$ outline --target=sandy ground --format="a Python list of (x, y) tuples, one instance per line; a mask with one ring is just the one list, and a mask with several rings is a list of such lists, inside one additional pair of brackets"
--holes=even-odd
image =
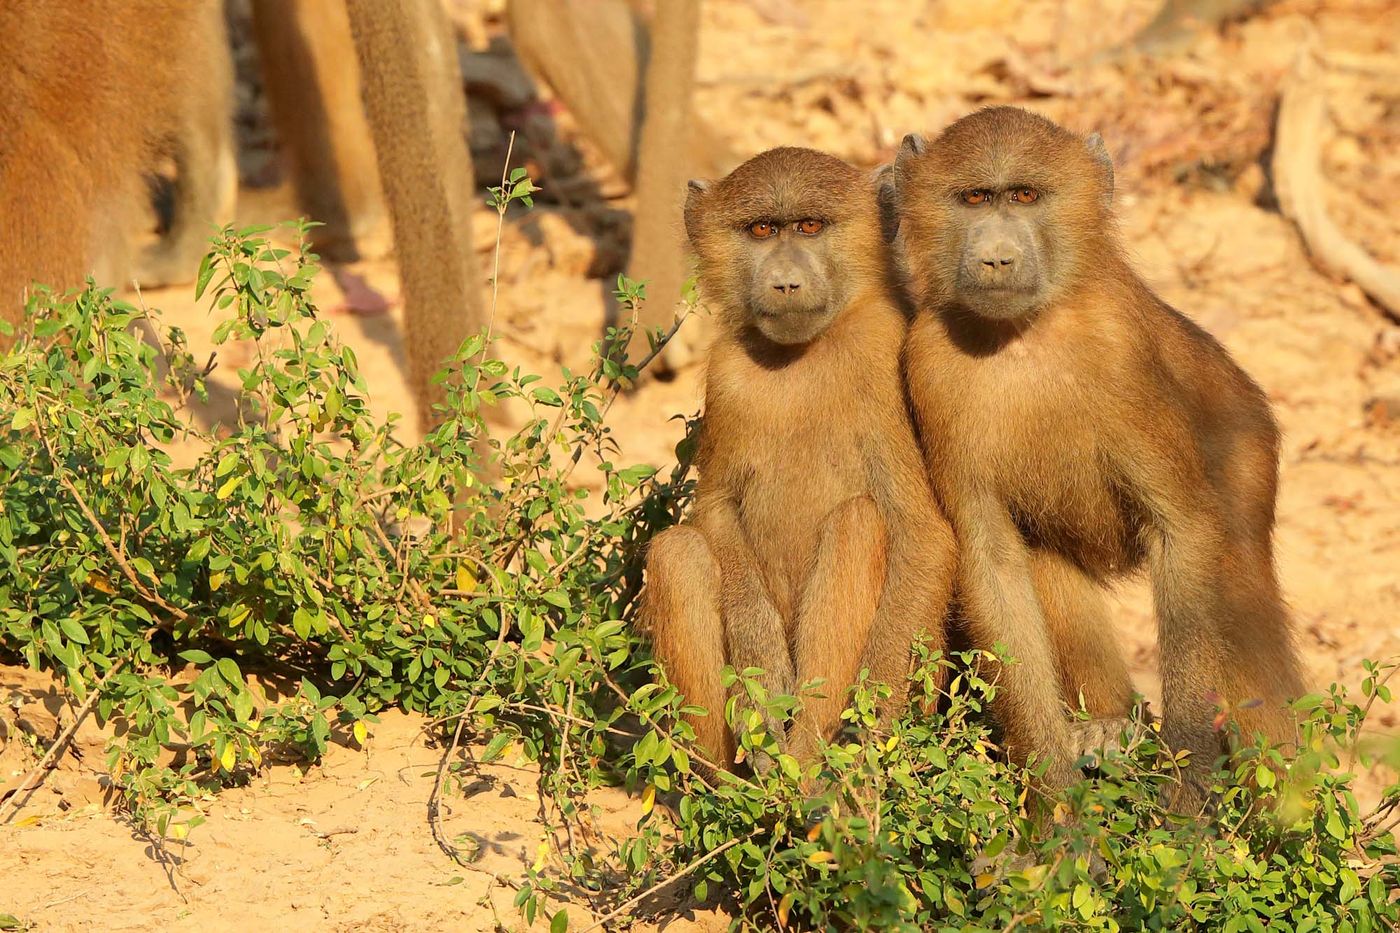
[[(1082, 130), (1101, 129), (1117, 162), (1123, 233), (1143, 273), (1163, 296), (1215, 334), (1268, 392), (1284, 430), (1277, 549), (1281, 580), (1296, 617), (1300, 648), (1314, 683), (1359, 684), (1361, 659), (1400, 656), (1400, 328), (1354, 286), (1319, 273), (1272, 200), (1266, 165), (1277, 87), (1305, 30), (1316, 29), (1333, 64), (1328, 82), (1333, 132), (1322, 151), (1335, 216), (1346, 232), (1383, 260), (1400, 263), (1400, 81), (1400, 6), (1383, 0), (1280, 3), (1267, 15), (1194, 42), (1189, 54), (1158, 62), (1096, 63), (1092, 54), (1145, 20), (1151, 2), (872, 3), (856, 17), (847, 3), (709, 0), (702, 39), (699, 110), (743, 153), (782, 143), (812, 143), (872, 167), (911, 129), (933, 129), (983, 102), (1014, 101), (1036, 107)], [(546, 836), (529, 769), (493, 768), (470, 794), (449, 800), (448, 835), (472, 834), (482, 853), (477, 872), (460, 869), (436, 848), (426, 827), (425, 808), (439, 754), (410, 716), (389, 715), (363, 750), (337, 747), (316, 767), (279, 766), (207, 803), (209, 822), (167, 860), (102, 805), (100, 736), (92, 726), (15, 823), (0, 830), (0, 909), (44, 929), (410, 929), (519, 927), (510, 892), (488, 874), (517, 875)], [(498, 324), (506, 356), (539, 368), (581, 364), (601, 329), (612, 278), (596, 269), (603, 246), (560, 208), (544, 205), (505, 229)], [(358, 355), (379, 411), (408, 411), (396, 308), (381, 314), (353, 313), (369, 289), (394, 303), (398, 292), (391, 261), (337, 268), (320, 280), (318, 297)], [(699, 372), (693, 367), (618, 402), (610, 420), (626, 457), (666, 465), (680, 431), (670, 416), (699, 408)], [(33, 763), (31, 735), (53, 736), (64, 705), (46, 678), (0, 666), (0, 788)], [(1141, 691), (1157, 698), (1155, 630), (1144, 585), (1132, 583), (1117, 593), (1116, 626)], [(192, 349), (208, 348), (213, 322), (184, 286), (144, 296), (190, 334)], [(294, 214), (285, 190), (246, 190), (240, 219), (258, 221)], [(606, 832), (625, 833), (640, 814), (638, 803), (612, 791), (598, 797)], [(670, 930), (717, 927), (723, 920), (704, 913), (663, 923)], [(216, 379), (231, 386), (239, 350), (224, 351)], [(483, 209), (477, 232), (485, 256), (495, 217)], [(1396, 731), (1397, 710), (1384, 710), (1374, 725)], [(1362, 788), (1372, 794), (1386, 776), (1371, 775)]]

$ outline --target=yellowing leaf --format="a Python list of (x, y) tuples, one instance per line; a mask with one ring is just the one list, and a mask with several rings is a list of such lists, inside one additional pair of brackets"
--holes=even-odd
[(645, 790), (642, 799), (642, 815), (645, 816), (650, 814), (654, 808), (656, 795), (656, 789), (655, 785), (649, 784)]
[(226, 578), (226, 573), (222, 571), (210, 573), (209, 580), (209, 586), (212, 591), (217, 591), (222, 585)]
[(89, 586), (102, 592), (110, 595), (115, 594), (116, 590), (110, 581), (107, 577), (94, 571), (89, 573), (87, 580)]
[(885, 744), (884, 749), (886, 753), (891, 752), (896, 748), (899, 743), (899, 735), (892, 735)]
[(422, 623), (425, 628), (435, 628), (437, 621), (433, 614), (429, 613), (424, 615)]
[(188, 834), (188, 825), (183, 823), (178, 823), (169, 827), (169, 835), (173, 838), (179, 840), (184, 840)]
[(353, 724), (352, 733), (357, 743), (363, 746), (367, 739), (367, 729), (363, 721), (357, 721)]
[(249, 757), (254, 767), (260, 767), (262, 760), (262, 754), (259, 748), (255, 745), (250, 747), (249, 752)]
[(456, 588), (461, 591), (470, 592), (475, 590), (477, 585), (477, 579), (470, 565), (465, 562), (460, 562), (457, 567), (456, 572)]
[(810, 864), (816, 865), (831, 861), (834, 857), (832, 852), (825, 850), (820, 850), (809, 855), (807, 859)]
[(231, 771), (237, 760), (235, 745), (231, 742), (226, 745), (220, 760), (220, 763), (225, 771)]
[(975, 885), (978, 890), (982, 890), (991, 885), (996, 881), (996, 876), (990, 873), (983, 873), (976, 876)]
[(790, 910), (795, 898), (795, 893), (790, 891), (781, 898), (778, 905), (777, 912), (780, 927), (785, 929), (787, 924)]
[(547, 840), (542, 840), (537, 847), (535, 860), (532, 866), (533, 871), (538, 872), (542, 870), (547, 863), (550, 850), (549, 844)]

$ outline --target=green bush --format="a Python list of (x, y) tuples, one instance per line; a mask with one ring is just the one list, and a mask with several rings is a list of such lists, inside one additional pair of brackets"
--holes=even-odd
[[(641, 584), (639, 554), (652, 533), (677, 520), (689, 500), (689, 431), (668, 474), (621, 465), (604, 419), (612, 398), (637, 372), (601, 355), (590, 372), (546, 381), (490, 358), (484, 335), (466, 341), (443, 374), (448, 400), (437, 428), (413, 447), (371, 416), (357, 362), (308, 300), (315, 257), (273, 247), (260, 230), (223, 231), (199, 272), (199, 286), (223, 315), (215, 341), (247, 341), (255, 362), (240, 374), (237, 423), (205, 426), (191, 400), (207, 398), (207, 369), (193, 359), (179, 330), (91, 285), (74, 296), (37, 295), (18, 344), (0, 364), (0, 652), (63, 677), (78, 703), (97, 690), (96, 715), (118, 725), (107, 763), (131, 815), (158, 838), (184, 838), (197, 823), (208, 791), (267, 767), (269, 756), (317, 758), (335, 734), (363, 742), (377, 712), (400, 707), (440, 720), (446, 753), (435, 796), (458, 787), (451, 751), (464, 736), (491, 735), (486, 760), (515, 745), (540, 765), (540, 794), (561, 826), (590, 823), (589, 792), (604, 784), (624, 784), (642, 797), (639, 830), (607, 851), (568, 839), (514, 881), (525, 916), (568, 928), (565, 890), (589, 892), (595, 913), (645, 910), (647, 893), (664, 884), (685, 885), (734, 909), (737, 925), (759, 928), (1381, 930), (1400, 924), (1400, 870), (1390, 829), (1400, 812), (1397, 787), (1364, 816), (1350, 791), (1350, 760), (1371, 705), (1389, 700), (1386, 669), (1369, 669), (1360, 705), (1337, 689), (1299, 704), (1307, 717), (1300, 753), (1247, 748), (1219, 778), (1219, 806), (1209, 821), (1173, 819), (1158, 804), (1174, 766), (1150, 731), (1069, 794), (1054, 830), (1033, 834), (1021, 811), (1026, 777), (1000, 760), (983, 710), (996, 691), (965, 658), (926, 657), (917, 677), (926, 697), (937, 699), (940, 669), (953, 675), (937, 712), (876, 727), (877, 684), (856, 689), (847, 738), (829, 747), (820, 773), (803, 774), (761, 729), (765, 707), (785, 714), (798, 699), (765, 696), (752, 671), (730, 673), (736, 697), (728, 711), (748, 756), (762, 750), (778, 764), (764, 776), (703, 775), (675, 693), (659, 675), (631, 625)], [(493, 437), (483, 412), (508, 399), (529, 413), (520, 431)], [(594, 500), (568, 484), (584, 455), (600, 463), (604, 492)], [(529, 180), (518, 176), (498, 207), (529, 198)], [(619, 301), (634, 307), (643, 291), (621, 280)]]

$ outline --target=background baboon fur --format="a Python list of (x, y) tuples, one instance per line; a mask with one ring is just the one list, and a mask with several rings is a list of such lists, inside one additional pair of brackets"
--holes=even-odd
[(691, 159), (682, 157), (700, 136), (692, 105), (700, 20), (700, 0), (676, 0), (658, 5), (652, 25), (651, 54), (646, 67), (644, 116), (640, 136), (635, 212), (628, 276), (647, 283), (647, 298), (640, 311), (627, 356), (634, 361), (647, 355), (650, 331), (670, 325), (676, 305), (680, 299), (687, 269), (683, 232), (677, 220), (682, 206), (685, 180), (693, 175)]
[[(147, 216), (143, 175), (191, 117), (193, 99), (200, 107), (227, 106), (227, 49), (222, 40), (221, 6), (214, 0), (92, 0), (88, 2), (21, 0), (0, 5), (0, 178), (0, 315), (11, 323), (20, 320), (25, 288), (36, 281), (62, 288), (74, 286), (89, 272), (108, 283), (124, 277), (131, 259), (128, 239)], [(232, 166), (209, 149), (210, 133), (202, 124), (199, 138), (171, 149), (178, 163), (209, 157), (198, 184), (214, 184), (212, 189), (176, 184), (175, 204), (202, 210), (227, 198), (218, 192)], [(182, 250), (201, 237), (198, 227), (176, 221), (171, 226), (171, 242)]]
[[(710, 711), (692, 720), (700, 742), (721, 765), (733, 760), (734, 740), (722, 717), (726, 697), (718, 679), (722, 666), (764, 668), (770, 690), (789, 693), (807, 679), (825, 678), (824, 698), (810, 700), (786, 733), (788, 751), (807, 759), (836, 726), (849, 688), (862, 668), (896, 689), (888, 708), (898, 709), (905, 694), (912, 639), (923, 630), (940, 647), (956, 547), (926, 481), (901, 384), (898, 356), (907, 321), (888, 290), (888, 272), (871, 181), (846, 163), (813, 150), (782, 148), (757, 156), (710, 188), (693, 186), (685, 208), (686, 228), (699, 257), (701, 286), (718, 319), (708, 362), (704, 425), (697, 461), (700, 477), (692, 518), (655, 538), (648, 554), (645, 618), (664, 670), (689, 701)], [(755, 222), (768, 222), (784, 232), (771, 252), (745, 229)], [(793, 226), (810, 217), (826, 221), (818, 234), (803, 242)], [(803, 331), (802, 339), (778, 343), (769, 334)]]
[[(1072, 739), (1057, 684), (1115, 700), (1123, 695), (1121, 659), (1100, 670), (1102, 651), (1064, 658), (1073, 669), (1057, 678), (1047, 610), (1141, 565), (1149, 569), (1160, 633), (1165, 741), (1193, 756), (1177, 805), (1193, 806), (1222, 744), (1211, 726), (1219, 698), (1245, 729), (1285, 742), (1293, 733), (1285, 702), (1302, 691), (1288, 619), (1275, 579), (1271, 540), (1277, 484), (1278, 433), (1265, 396), (1213, 338), (1160, 300), (1130, 268), (1118, 239), (1107, 195), (1111, 173), (1096, 138), (1086, 141), (1042, 118), (1015, 108), (996, 106), (957, 121), (930, 143), (907, 137), (893, 169), (900, 249), (918, 311), (907, 346), (905, 368), (933, 482), (960, 539), (960, 593), (973, 641), (984, 648), (1003, 641), (1019, 663), (1006, 668), (997, 713), (1013, 755), (1048, 758), (1047, 784), (1061, 787), (1072, 779)], [(1073, 640), (1088, 647), (1103, 637), (1098, 609), (1057, 622), (1078, 627)], [(1033, 585), (1031, 567), (1057, 559), (1062, 590)]]
[[(628, 352), (634, 361), (647, 353), (647, 333), (671, 326), (688, 271), (683, 233), (677, 221), (685, 179), (696, 176), (713, 177), (729, 171), (739, 161), (717, 135), (694, 114), (692, 105), (700, 20), (700, 0), (672, 0), (658, 4), (649, 25), (626, 0), (510, 0), (507, 6), (511, 38), (523, 62), (550, 85), (591, 140), (623, 177), (635, 181), (636, 190), (632, 245), (628, 276), (647, 283), (647, 293)], [(692, 337), (683, 335), (651, 369), (659, 372), (686, 361), (681, 346), (694, 344)]]
[(443, 398), (443, 389), (431, 379), (467, 336), (481, 330), (486, 324), (470, 231), (475, 188), (470, 156), (464, 137), (465, 108), (456, 50), (446, 18), (438, 4), (401, 0), (348, 0), (347, 8), (362, 77), (364, 102), (388, 207), (399, 266), (404, 308), (404, 340), (410, 386), (419, 406), (419, 422), (426, 430), (434, 421), (432, 406)]
[(386, 219), (372, 135), (361, 101), (361, 77), (348, 17), (343, 0), (252, 0), (252, 20), (267, 97), (280, 144), (302, 210), (323, 225), (311, 230), (312, 245), (327, 259), (349, 262), (383, 247)]

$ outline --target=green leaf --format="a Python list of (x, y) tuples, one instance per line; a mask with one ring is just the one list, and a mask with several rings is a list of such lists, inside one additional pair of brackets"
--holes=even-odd
[(552, 916), (550, 924), (550, 933), (565, 933), (569, 925), (568, 915), (566, 909), (561, 909)]
[(60, 627), (64, 633), (69, 639), (82, 645), (86, 645), (90, 644), (90, 639), (86, 631), (80, 623), (71, 617), (64, 617), (59, 620)]

